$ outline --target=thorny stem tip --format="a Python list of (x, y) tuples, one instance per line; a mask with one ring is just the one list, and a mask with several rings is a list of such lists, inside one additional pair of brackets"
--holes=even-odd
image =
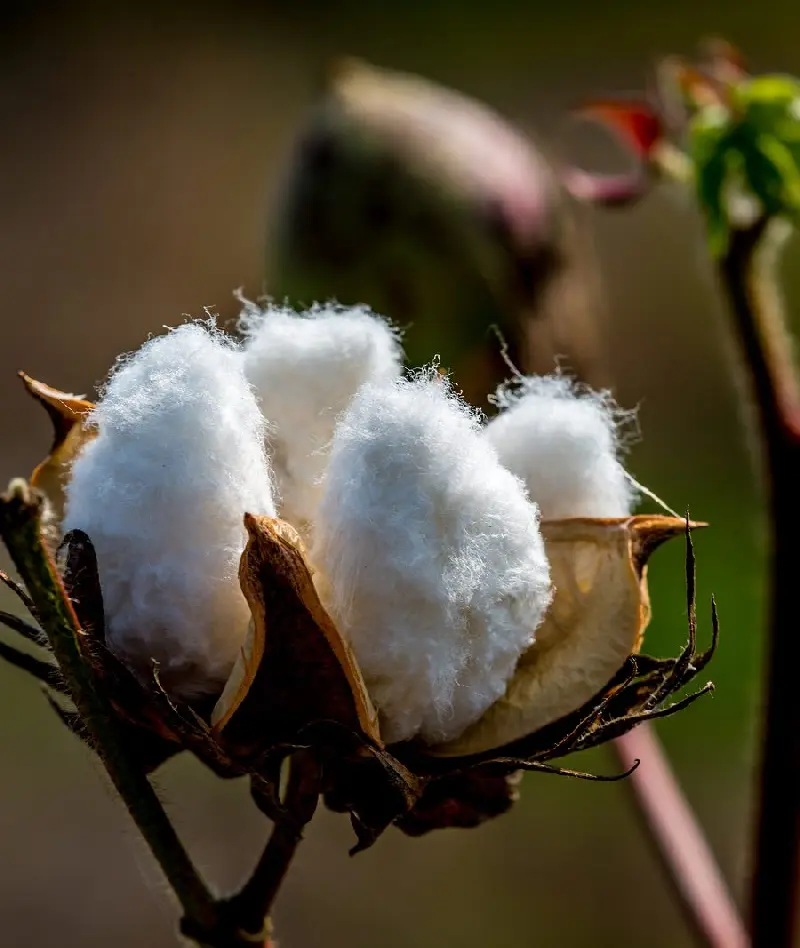
[(796, 580), (795, 560), (800, 521), (800, 390), (776, 279), (775, 264), (776, 245), (772, 243), (768, 220), (762, 218), (750, 230), (735, 232), (719, 268), (755, 397), (763, 446), (771, 537), (769, 557), (769, 626), (766, 661), (765, 710), (755, 849), (752, 869), (751, 920), (753, 948), (791, 948), (797, 932), (796, 902), (800, 880), (800, 703), (796, 699), (796, 676), (800, 661), (800, 639), (797, 635)]

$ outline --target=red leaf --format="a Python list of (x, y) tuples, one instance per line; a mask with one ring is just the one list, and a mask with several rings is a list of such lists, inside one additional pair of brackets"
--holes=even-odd
[(611, 100), (598, 100), (585, 104), (574, 111), (577, 116), (596, 121), (606, 126), (613, 132), (640, 157), (646, 159), (652, 153), (654, 146), (663, 138), (663, 127), (661, 119), (654, 109), (647, 103)]

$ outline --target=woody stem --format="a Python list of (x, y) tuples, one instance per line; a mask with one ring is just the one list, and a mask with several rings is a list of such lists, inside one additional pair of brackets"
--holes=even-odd
[(800, 521), (800, 390), (776, 279), (778, 248), (765, 217), (747, 231), (735, 232), (719, 268), (756, 403), (764, 462), (770, 527), (769, 606), (763, 731), (756, 838), (752, 874), (751, 928), (754, 948), (790, 948), (796, 941), (798, 922), (796, 907), (800, 883), (800, 703), (796, 699), (796, 676), (800, 661), (800, 639), (797, 635), (796, 555)]
[(240, 891), (228, 901), (228, 908), (238, 927), (249, 933), (257, 933), (264, 930), (275, 899), (303, 835), (305, 827), (313, 816), (319, 799), (320, 779), (320, 765), (312, 751), (297, 751), (291, 759), (284, 805), (285, 815), (277, 820), (271, 835), (249, 879)]
[(123, 801), (158, 862), (186, 913), (211, 928), (217, 916), (217, 909), (213, 896), (197, 872), (144, 772), (129, 759), (117, 730), (115, 714), (105, 698), (97, 689), (79, 648), (80, 626), (41, 535), (41, 502), (24, 481), (14, 481), (0, 500), (0, 535), (24, 583), (93, 745)]

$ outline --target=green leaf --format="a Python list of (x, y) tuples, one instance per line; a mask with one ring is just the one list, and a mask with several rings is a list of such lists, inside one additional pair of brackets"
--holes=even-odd
[(800, 81), (788, 76), (768, 75), (748, 79), (730, 88), (730, 107), (726, 109), (717, 104), (700, 109), (693, 119), (689, 131), (690, 153), (696, 169), (698, 199), (707, 219), (709, 240), (713, 254), (724, 253), (731, 222), (731, 195), (737, 188), (756, 197), (767, 215), (787, 217), (800, 223)]

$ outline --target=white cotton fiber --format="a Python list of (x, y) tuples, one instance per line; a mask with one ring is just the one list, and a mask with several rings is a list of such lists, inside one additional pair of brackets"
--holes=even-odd
[(98, 424), (98, 437), (87, 445), (75, 463), (67, 493), (65, 530), (78, 528), (88, 533), (96, 549), (111, 647), (135, 668), (148, 674), (153, 659), (159, 663), (161, 679), (167, 689), (187, 696), (218, 691), (229, 673), (248, 630), (249, 610), (238, 584), (238, 562), (245, 543), (244, 512), (275, 516), (269, 470), (264, 451), (264, 422), (254, 394), (245, 377), (241, 353), (211, 327), (190, 323), (149, 342), (117, 366), (91, 419)]
[(382, 381), (398, 377), (402, 369), (402, 354), (397, 333), (386, 322), (363, 307), (348, 308), (318, 305), (302, 315), (285, 308), (270, 306), (264, 309), (247, 302), (240, 323), (245, 335), (245, 372), (257, 391), (262, 410), (270, 425), (268, 448), (275, 473), (280, 515), (308, 536), (321, 495), (321, 483), (328, 461), (328, 450), (338, 415), (346, 408), (358, 388), (366, 381)]
[(561, 375), (518, 379), (516, 394), (502, 387), (495, 399), (502, 411), (486, 426), (484, 438), (494, 446), (502, 463), (525, 482), (531, 499), (538, 504), (543, 519), (578, 517), (627, 517), (636, 499), (636, 491), (618, 458), (619, 450), (618, 423), (628, 416), (618, 411), (607, 393), (596, 393)]
[(521, 483), (500, 465), (494, 451), (481, 435), (479, 419), (450, 391), (447, 382), (429, 373), (415, 379), (368, 384), (361, 388), (336, 429), (312, 553), (322, 600), (351, 644), (380, 715), (382, 736), (390, 743), (418, 736), (432, 744), (457, 737), (503, 693), (520, 655), (528, 647), (550, 601), (549, 572), (535, 506), (528, 501)]

